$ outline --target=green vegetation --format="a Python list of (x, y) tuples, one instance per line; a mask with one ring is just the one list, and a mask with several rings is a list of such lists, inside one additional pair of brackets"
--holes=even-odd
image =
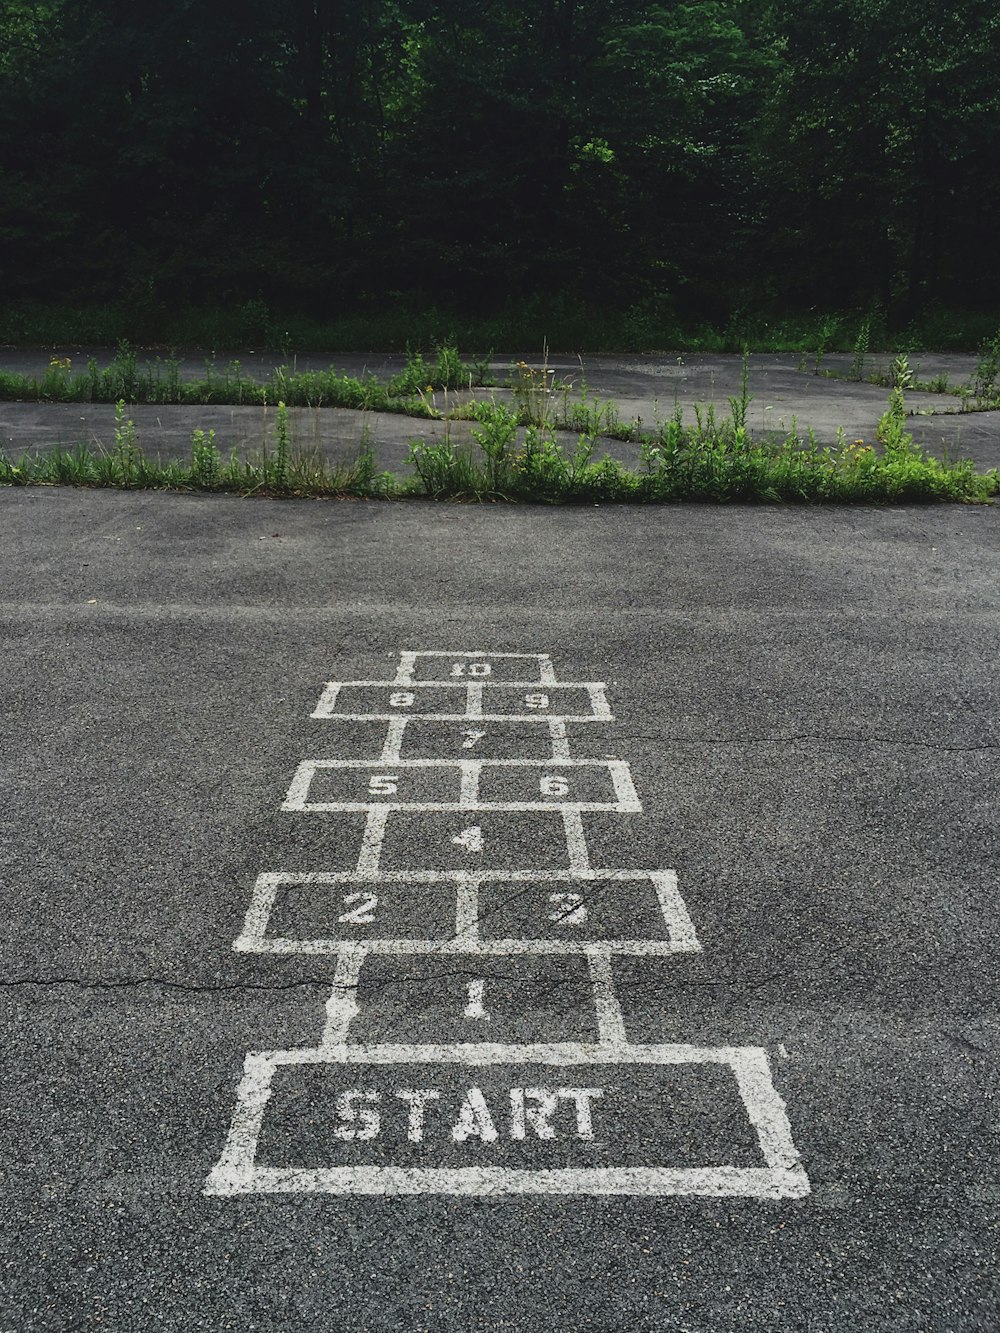
[(361, 379), (330, 371), (298, 371), (287, 366), (276, 367), (262, 383), (245, 374), (238, 360), (219, 370), (212, 361), (206, 362), (205, 374), (197, 380), (182, 381), (177, 359), (157, 360), (139, 366), (134, 349), (122, 342), (110, 365), (102, 371), (91, 358), (85, 373), (71, 374), (72, 359), (54, 357), (42, 378), (0, 371), (0, 399), (15, 401), (180, 404), (228, 404), (264, 406), (282, 401), (291, 406), (340, 407), (423, 416), (438, 416), (437, 409), (427, 402), (426, 394), (441, 389), (481, 387), (486, 381), (487, 360), (466, 366), (452, 345), (439, 347), (436, 362), (428, 365), (419, 353), (409, 355), (406, 369), (383, 386), (373, 375)]
[[(0, 455), (0, 485), (62, 484), (130, 488), (136, 487), (276, 496), (342, 496), (557, 503), (637, 503), (758, 501), (816, 503), (987, 502), (1000, 491), (1000, 473), (977, 474), (970, 461), (939, 461), (918, 448), (905, 429), (906, 358), (897, 358), (889, 404), (876, 433), (877, 444), (839, 439), (835, 447), (821, 447), (813, 438), (790, 435), (778, 440), (754, 441), (746, 425), (749, 403), (745, 363), (741, 393), (731, 398), (729, 418), (717, 422), (713, 406), (698, 411), (695, 426), (684, 425), (679, 407), (654, 433), (632, 430), (639, 447), (639, 467), (630, 468), (610, 457), (595, 458), (599, 441), (595, 430), (579, 434), (570, 448), (561, 441), (560, 412), (566, 405), (546, 384), (548, 371), (537, 372), (512, 405), (486, 400), (473, 405), (473, 446), (455, 446), (451, 440), (412, 443), (408, 459), (413, 474), (403, 480), (377, 470), (370, 438), (364, 435), (357, 459), (347, 467), (331, 467), (315, 452), (301, 452), (294, 446), (285, 403), (278, 402), (273, 441), (254, 458), (222, 457), (213, 431), (193, 431), (190, 461), (161, 464), (144, 456), (123, 400), (116, 405), (114, 447), (107, 451), (80, 446), (12, 460)], [(585, 409), (599, 422), (606, 411), (597, 403)]]

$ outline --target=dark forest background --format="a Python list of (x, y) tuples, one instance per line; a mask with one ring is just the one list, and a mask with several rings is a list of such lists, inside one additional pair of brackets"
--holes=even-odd
[(1000, 305), (1000, 12), (994, 0), (704, 0), (648, 4), (625, 0), (441, 0), (51, 0), (0, 0), (0, 302), (11, 310), (41, 303), (124, 306), (151, 326), (181, 306), (217, 306), (241, 312), (249, 337), (264, 336), (281, 311), (322, 319), (344, 310), (428, 306), (483, 315), (503, 309), (572, 308), (626, 311), (650, 333), (703, 321), (721, 328), (747, 312), (879, 311), (898, 326), (936, 309), (994, 310)]

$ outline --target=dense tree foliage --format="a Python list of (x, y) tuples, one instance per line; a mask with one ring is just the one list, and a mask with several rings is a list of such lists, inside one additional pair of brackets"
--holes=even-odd
[(0, 0), (0, 239), (5, 299), (251, 302), (322, 311), (375, 294), (437, 299), (484, 311), (512, 298), (563, 293), (645, 310), (728, 318), (734, 308), (868, 307), (914, 312), (936, 299), (964, 305), (1000, 301), (997, 250), (1000, 179), (1000, 13), (991, 0), (543, 0), (528, 5), (489, 0), (179, 0)]

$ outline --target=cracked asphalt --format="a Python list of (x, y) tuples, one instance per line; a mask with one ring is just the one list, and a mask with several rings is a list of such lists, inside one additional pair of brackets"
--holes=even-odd
[[(639, 420), (650, 430), (679, 410), (689, 426), (711, 409), (721, 421), (729, 415), (729, 398), (741, 395), (742, 358), (731, 354), (588, 356), (552, 354), (546, 360), (571, 409), (585, 391), (589, 405), (614, 410), (623, 424)], [(850, 381), (851, 356), (829, 353), (818, 375), (796, 354), (753, 354), (748, 363), (748, 427), (755, 436), (813, 433), (820, 444), (833, 445), (839, 436), (870, 441), (887, 404), (887, 389), (871, 383)], [(380, 467), (404, 475), (408, 473), (407, 455), (412, 441), (470, 444), (472, 425), (469, 421), (435, 420), (341, 409), (296, 407), (289, 410), (290, 435), (298, 450), (341, 465), (356, 458), (363, 440), (373, 449)], [(274, 408), (221, 405), (139, 405), (129, 408), (140, 445), (149, 456), (165, 461), (189, 457), (193, 429), (214, 430), (219, 448), (256, 456), (274, 441)], [(0, 452), (12, 457), (56, 446), (111, 450), (114, 444), (115, 412), (113, 404), (0, 402)], [(952, 393), (913, 391), (907, 393), (908, 429), (915, 441), (936, 456), (971, 459), (980, 470), (1000, 466), (1000, 411), (961, 411), (962, 401)], [(114, 349), (70, 346), (55, 348), (0, 348), (0, 371), (42, 376), (53, 356), (70, 359), (73, 374), (82, 373), (91, 357), (103, 368), (111, 362)], [(403, 355), (373, 354), (334, 357), (294, 357), (294, 370), (335, 370), (354, 376), (372, 374), (384, 382), (406, 364)], [(914, 353), (910, 359), (915, 377), (924, 383), (945, 375), (953, 388), (971, 381), (978, 358), (968, 354)], [(244, 351), (212, 353), (208, 358), (219, 375), (236, 361), (244, 378), (266, 380), (279, 361), (271, 354)], [(512, 393), (503, 386), (517, 361), (540, 369), (543, 363), (536, 351), (494, 357), (489, 364), (496, 388), (477, 390), (477, 396), (509, 401)], [(600, 436), (596, 450), (634, 466), (640, 462), (637, 444)], [(205, 376), (206, 356), (179, 357), (179, 372), (186, 381)], [(892, 357), (882, 354), (868, 357), (866, 373), (887, 372)], [(437, 393), (432, 400), (444, 414), (465, 395)], [(157, 359), (154, 353), (139, 353), (140, 367)]]
[[(308, 502), (30, 488), (1, 494), (0, 918), (2, 1333), (83, 1330), (682, 1330), (686, 1333), (969, 1333), (1000, 1328), (997, 1054), (1000, 512), (996, 508), (530, 508)], [(403, 649), (550, 653), (560, 681), (606, 681), (613, 723), (566, 725), (574, 757), (627, 760), (643, 811), (584, 814), (592, 866), (673, 869), (703, 951), (614, 960), (612, 980), (630, 1041), (763, 1048), (811, 1189), (804, 1198), (339, 1196), (319, 1193), (207, 1197), (202, 1189), (226, 1142), (246, 1052), (316, 1047), (333, 987), (334, 956), (233, 951), (260, 871), (353, 870), (365, 817), (280, 810), (302, 758), (367, 755), (380, 729), (310, 718), (325, 681), (386, 679)], [(519, 1139), (504, 1107), (549, 1074), (532, 1062), (479, 1072), (499, 1140), (456, 1137), (466, 1085), (451, 1068), (360, 1071), (383, 1114), (379, 1136), (345, 1143), (338, 1082), (325, 1067), (284, 1066), (276, 1077), (258, 1160), (307, 1172), (330, 1165), (496, 1162), (515, 1167), (757, 1165), (760, 1149), (731, 1083), (707, 1065), (583, 1072), (597, 1137), (574, 1136), (566, 1098), (554, 1143)], [(463, 1040), (469, 980), (484, 979), (493, 1041), (592, 1041), (596, 1021), (580, 956), (464, 958), (431, 953), (366, 963), (351, 990), (358, 1043)], [(442, 814), (401, 819), (386, 835), (386, 864), (447, 866), (460, 856)], [(494, 816), (491, 852), (502, 866), (563, 864), (547, 816)], [(532, 886), (502, 884), (482, 901), (484, 932), (530, 932)], [(434, 884), (421, 900), (385, 892), (386, 929), (431, 932), (449, 897)], [(331, 929), (330, 899), (303, 887), (280, 902), (283, 929)], [(405, 1142), (399, 1088), (433, 1082), (422, 1145)], [(595, 886), (591, 914), (613, 934), (631, 909), (610, 886)], [(529, 753), (533, 738), (515, 727), (494, 739), (499, 755)], [(413, 752), (449, 754), (447, 728), (425, 728)]]

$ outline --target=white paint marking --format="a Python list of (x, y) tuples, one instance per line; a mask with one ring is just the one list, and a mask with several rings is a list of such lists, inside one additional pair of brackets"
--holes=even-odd
[(554, 892), (548, 895), (548, 901), (553, 905), (553, 909), (548, 916), (548, 921), (562, 925), (583, 926), (587, 921), (587, 909), (581, 894), (573, 892)]
[(470, 682), (467, 686), (466, 707), (466, 716), (471, 719), (481, 719), (483, 715), (483, 696), (484, 688), (482, 684)]
[(477, 853), (483, 850), (483, 838), (481, 826), (475, 825), (468, 827), (455, 836), (451, 838), (451, 842), (455, 845), (463, 847), (467, 853)]
[(563, 805), (560, 807), (563, 817), (570, 867), (573, 872), (581, 872), (589, 870), (589, 858), (580, 810), (585, 807)]
[(420, 1088), (422, 1089), (400, 1089), (395, 1092), (396, 1097), (406, 1101), (408, 1108), (408, 1117), (407, 1140), (412, 1143), (420, 1143), (423, 1139), (424, 1117), (428, 1103), (441, 1097), (438, 1089)]
[(334, 710), (337, 698), (341, 688), (340, 684), (336, 682), (329, 682), (325, 686), (315, 709), (311, 715), (312, 718), (328, 718), (334, 715)]
[(377, 894), (370, 892), (353, 892), (345, 895), (343, 900), (345, 907), (349, 909), (338, 916), (338, 923), (345, 924), (373, 924), (375, 919), (375, 911), (378, 901)]
[(600, 761), (607, 764), (618, 803), (618, 811), (623, 812), (641, 812), (642, 806), (632, 781), (629, 764), (623, 761), (615, 760), (613, 761)]
[(362, 845), (357, 863), (356, 874), (358, 878), (371, 878), (378, 874), (381, 851), (388, 817), (391, 807), (387, 804), (369, 807)]
[(495, 1125), (482, 1091), (477, 1087), (472, 1087), (468, 1091), (460, 1109), (458, 1120), (452, 1130), (452, 1136), (455, 1142), (462, 1143), (473, 1137), (478, 1137), (483, 1143), (496, 1142), (498, 1135)]
[(785, 1059), (789, 1058), (788, 1051), (783, 1043), (779, 1043), (778, 1048), (778, 1053), (781, 1058)]
[(566, 732), (565, 720), (561, 718), (551, 717), (548, 719), (549, 725), (553, 760), (565, 761), (571, 758), (569, 743)]
[(282, 811), (300, 811), (305, 809), (310, 785), (316, 769), (315, 762), (306, 760), (300, 763), (293, 777), (284, 801), (281, 807)]
[[(570, 956), (585, 955), (592, 941), (581, 939), (520, 937), (508, 939), (496, 937), (481, 938), (470, 930), (459, 936), (449, 935), (450, 927), (442, 926), (441, 936), (414, 939), (398, 938), (369, 938), (365, 941), (370, 953), (388, 956), (434, 956), (471, 954), (479, 956), (504, 957), (545, 955), (550, 956)], [(293, 939), (272, 936), (260, 941), (244, 942), (241, 951), (269, 954), (335, 955), (347, 937)], [(622, 939), (601, 942), (613, 956), (645, 957), (668, 957), (697, 951), (689, 946), (666, 940)]]
[(694, 925), (678, 888), (677, 873), (671, 869), (650, 873), (657, 895), (666, 926), (674, 943), (688, 951), (701, 952), (701, 945), (697, 938)]
[(551, 659), (550, 655), (546, 654), (538, 654), (539, 668), (539, 683), (546, 685), (555, 685), (558, 683)]
[(328, 1050), (341, 1046), (346, 1042), (351, 1021), (360, 1012), (356, 997), (360, 970), (367, 952), (364, 944), (351, 943), (343, 946), (339, 953), (334, 975), (333, 989), (326, 1005), (326, 1021), (321, 1040), (321, 1049)]
[(461, 787), (459, 804), (461, 808), (480, 808), (479, 787), (482, 764), (477, 761), (462, 761), (461, 776)]
[[(474, 720), (482, 722), (523, 723), (549, 723), (555, 717), (564, 722), (577, 723), (589, 723), (614, 721), (613, 717), (598, 717), (591, 714), (567, 714), (553, 715), (538, 712), (523, 714), (495, 713), (484, 712)], [(324, 716), (340, 721), (360, 722), (389, 721), (399, 715), (395, 713), (373, 712), (369, 713), (332, 713)], [(469, 720), (468, 713), (424, 713), (414, 712), (407, 715), (414, 720), (437, 722), (464, 722)]]
[[(458, 1194), (462, 1195), (587, 1194), (635, 1196), (692, 1195), (765, 1199), (804, 1198), (811, 1189), (792, 1142), (783, 1103), (771, 1082), (765, 1053), (759, 1048), (703, 1047), (676, 1045), (621, 1047), (569, 1043), (511, 1046), (488, 1043), (461, 1043), (437, 1046), (341, 1046), (335, 1050), (313, 1049), (249, 1053), (246, 1060), (233, 1120), (221, 1159), (206, 1181), (204, 1194), (219, 1196), (259, 1193), (330, 1193), (364, 1195)], [(618, 1066), (637, 1065), (728, 1064), (736, 1070), (738, 1088), (759, 1138), (767, 1167), (593, 1167), (538, 1170), (499, 1167), (427, 1168), (360, 1166), (311, 1169), (254, 1166), (256, 1148), (275, 1070), (282, 1065), (419, 1063), (475, 1065), (529, 1064)], [(477, 1098), (470, 1088), (451, 1134), (457, 1143), (471, 1138), (486, 1142), (495, 1124), (480, 1090)], [(566, 1089), (566, 1093), (592, 1094), (596, 1089)], [(582, 1125), (578, 1102), (577, 1125)]]
[(389, 720), (386, 737), (380, 757), (380, 762), (390, 762), (399, 761), (406, 726), (411, 719), (409, 716), (394, 716)]
[(478, 939), (478, 914), (479, 886), (477, 878), (463, 874), (458, 883), (458, 890), (456, 896), (456, 909), (455, 932), (456, 938), (461, 940), (468, 946), (472, 946)]
[(239, 952), (258, 952), (267, 947), (264, 939), (269, 919), (281, 887), (286, 881), (283, 875), (264, 872), (258, 875), (241, 931), (234, 942), (233, 949)]
[(485, 738), (488, 732), (481, 730), (466, 729), (463, 733), (466, 739), (462, 743), (462, 748), (472, 749), (479, 740)]
[(759, 1139), (762, 1152), (769, 1167), (787, 1171), (801, 1169), (800, 1159), (794, 1145), (784, 1102), (774, 1087), (766, 1052), (761, 1048), (738, 1048), (731, 1061), (740, 1093)]
[(586, 951), (595, 998), (599, 1038), (602, 1044), (616, 1051), (624, 1050), (627, 1046), (624, 1020), (615, 990), (609, 952), (603, 945), (591, 945)]
[(468, 1001), (463, 1012), (465, 1019), (488, 1020), (489, 1016), (484, 1007), (484, 999), (485, 981), (481, 979), (473, 979), (468, 984)]
[(612, 716), (605, 692), (605, 685), (601, 682), (594, 682), (585, 685), (591, 700), (594, 716), (603, 720), (612, 720)]
[(408, 685), (413, 683), (413, 674), (417, 658), (420, 654), (403, 650), (400, 654), (400, 660), (395, 679), (392, 684)]

